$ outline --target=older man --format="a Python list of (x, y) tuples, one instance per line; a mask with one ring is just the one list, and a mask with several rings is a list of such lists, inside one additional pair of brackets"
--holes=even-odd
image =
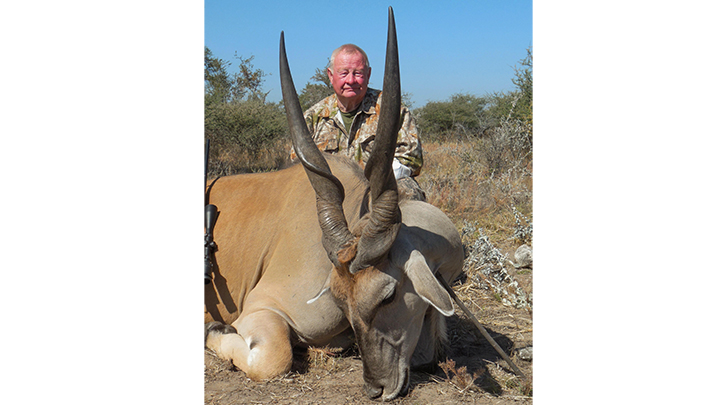
[[(381, 91), (367, 87), (371, 74), (371, 70), (366, 53), (356, 45), (346, 43), (332, 53), (327, 73), (335, 93), (319, 102), (307, 110), (304, 116), (314, 140), (320, 149), (328, 153), (341, 153), (353, 158), (363, 167), (372, 150), (382, 98)], [(413, 177), (419, 175), (423, 164), (422, 151), (415, 121), (407, 108), (401, 106), (401, 126), (398, 135), (393, 168), (400, 193), (409, 198), (425, 200), (425, 195)], [(293, 150), (291, 154), (292, 161), (297, 159)]]

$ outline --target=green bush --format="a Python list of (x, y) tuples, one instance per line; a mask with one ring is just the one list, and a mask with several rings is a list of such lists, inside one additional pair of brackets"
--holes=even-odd
[(260, 100), (250, 100), (239, 103), (218, 103), (207, 106), (205, 112), (205, 136), (211, 142), (210, 159), (216, 161), (215, 166), (220, 162), (225, 162), (222, 168), (215, 167), (224, 174), (230, 174), (241, 171), (249, 171), (247, 167), (237, 167), (222, 156), (229, 152), (242, 152), (250, 158), (255, 159), (261, 154), (265, 153), (268, 148), (275, 145), (286, 138), (287, 130), (287, 124), (285, 115), (279, 105), (274, 103), (265, 103)]
[(233, 143), (251, 152), (266, 146), (286, 133), (287, 124), (284, 113), (278, 108), (277, 104), (269, 103), (267, 104), (257, 100), (251, 100), (242, 103), (232, 104), (214, 104), (207, 107), (205, 117), (205, 126), (206, 136), (210, 139), (211, 143), (219, 145)]
[(486, 127), (483, 118), (483, 110), (487, 104), (486, 98), (467, 94), (455, 94), (447, 101), (429, 102), (423, 107), (415, 110), (418, 127), (422, 129), (422, 136), (430, 140), (455, 139), (472, 136)]

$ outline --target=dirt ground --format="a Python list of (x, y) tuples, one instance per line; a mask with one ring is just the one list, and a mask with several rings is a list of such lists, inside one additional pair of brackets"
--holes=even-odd
[[(446, 358), (433, 374), (412, 371), (409, 394), (392, 402), (402, 404), (448, 404), (463, 403), (486, 404), (532, 404), (532, 361), (520, 359), (518, 350), (532, 346), (533, 327), (531, 311), (502, 305), (493, 295), (491, 291), (457, 283), (452, 287), (468, 308), (526, 376), (526, 382), (513, 373), (511, 368), (484, 338), (460, 308), (456, 307), (455, 315), (447, 319), (449, 344), (446, 350)], [(253, 382), (227, 362), (220, 359), (209, 350), (205, 350), (205, 403), (221, 405), (240, 404), (370, 404), (379, 402), (371, 400), (363, 394), (362, 363), (356, 351), (336, 354), (311, 349), (304, 352), (296, 352), (294, 369), (287, 375), (264, 382)], [(527, 269), (519, 271), (512, 270), (512, 275), (526, 292), (532, 292), (532, 270)]]

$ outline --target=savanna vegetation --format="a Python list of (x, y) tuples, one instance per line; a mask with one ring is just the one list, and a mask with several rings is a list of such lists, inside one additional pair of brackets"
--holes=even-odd
[[(515, 253), (520, 246), (532, 247), (533, 225), (533, 176), (532, 49), (528, 49), (526, 57), (515, 66), (514, 91), (487, 94), (453, 94), (447, 100), (432, 101), (414, 109), (410, 94), (405, 92), (402, 99), (417, 119), (425, 160), (422, 174), (416, 178), (432, 204), (440, 208), (453, 220), (462, 236), (466, 250), (465, 273), (452, 287), (481, 321), (505, 339), (504, 349), (515, 359), (519, 349), (532, 347), (532, 266), (516, 262)], [(236, 57), (235, 65), (217, 58), (206, 47), (205, 56), (205, 135), (211, 142), (209, 178), (219, 175), (276, 170), (287, 165), (290, 145), (282, 103), (267, 102), (261, 86), (266, 73), (253, 67), (251, 58)], [(456, 366), (455, 360), (464, 358), (461, 352), (448, 350), (456, 356), (439, 365), (441, 371), (428, 379), (453, 387), (462, 398), (473, 392), (488, 396), (509, 395), (515, 400), (532, 400), (532, 363), (516, 361), (530, 377), (530, 381), (520, 381), (504, 366), (476, 366), (470, 374), (471, 362)], [(333, 92), (323, 68), (318, 68), (298, 94), (304, 110)], [(458, 320), (449, 322), (449, 328), (458, 328), (451, 335), (450, 344), (469, 346), (466, 336), (472, 328), (460, 312)], [(326, 353), (310, 353), (310, 358), (322, 356), (335, 367), (335, 360)], [(508, 314), (513, 320), (512, 324), (501, 322)]]

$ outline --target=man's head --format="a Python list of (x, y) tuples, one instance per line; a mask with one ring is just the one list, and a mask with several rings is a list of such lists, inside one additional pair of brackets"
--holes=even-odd
[(351, 44), (345, 44), (338, 48), (332, 53), (327, 71), (328, 76), (338, 99), (338, 105), (341, 111), (346, 112), (355, 110), (360, 104), (367, 91), (367, 87), (371, 72), (367, 56), (363, 50), (355, 45)]

